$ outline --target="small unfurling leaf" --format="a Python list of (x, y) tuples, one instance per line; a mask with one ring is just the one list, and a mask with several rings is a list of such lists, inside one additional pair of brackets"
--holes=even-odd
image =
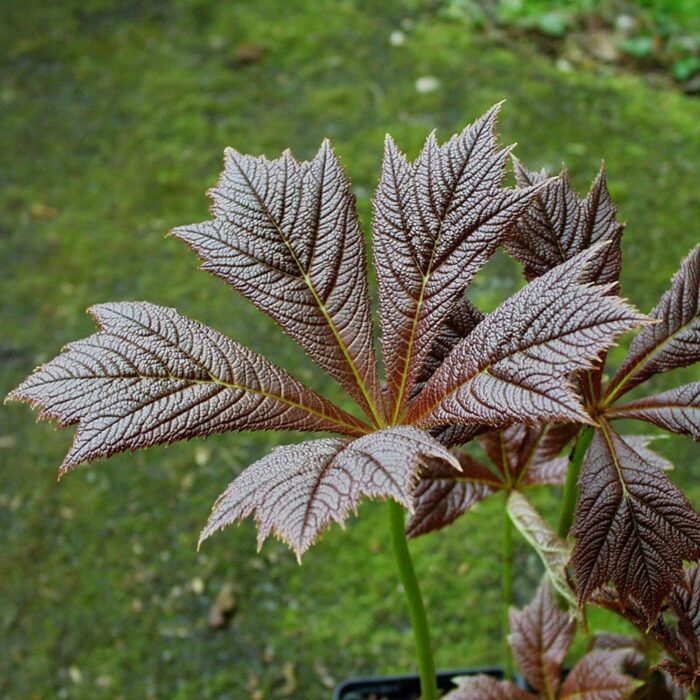
[(546, 569), (550, 582), (572, 609), (576, 609), (576, 596), (569, 583), (566, 569), (570, 556), (569, 546), (565, 541), (559, 538), (526, 498), (520, 492), (514, 491), (508, 497), (507, 506), (508, 514), (520, 533), (536, 552)]

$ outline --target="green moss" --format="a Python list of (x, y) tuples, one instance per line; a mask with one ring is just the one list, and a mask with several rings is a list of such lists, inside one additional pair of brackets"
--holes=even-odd
[[(0, 279), (0, 389), (4, 392), (68, 341), (93, 331), (85, 307), (108, 299), (146, 299), (176, 307), (255, 347), (334, 397), (339, 392), (263, 317), (218, 281), (196, 271), (196, 260), (176, 241), (162, 237), (171, 226), (207, 217), (204, 191), (217, 177), (223, 145), (274, 155), (288, 146), (307, 157), (328, 134), (352, 176), (366, 223), (386, 130), (413, 156), (434, 126), (444, 138), (505, 96), (503, 140), (519, 140), (518, 154), (533, 167), (569, 162), (576, 185), (587, 186), (605, 156), (622, 217), (626, 221), (624, 292), (644, 309), (650, 308), (687, 250), (697, 242), (700, 102), (670, 92), (652, 91), (635, 80), (560, 73), (527, 49), (498, 47), (408, 1), (379, 10), (376, 3), (309, 1), (284, 6), (272, 0), (246, 4), (185, 0), (153, 3), (65, 2), (51, 7), (34, 0), (0, 8), (0, 39), (8, 51), (1, 67), (0, 244), (5, 273)], [(214, 499), (236, 472), (268, 450), (297, 436), (233, 435), (120, 457), (70, 475), (57, 486), (54, 476), (71, 436), (34, 423), (25, 407), (3, 407), (0, 425), (0, 694), (8, 698), (244, 698), (256, 684), (269, 699), (282, 695), (284, 664), (295, 666), (299, 698), (327, 698), (321, 666), (337, 679), (356, 672), (386, 672), (412, 669), (412, 641), (391, 558), (382, 505), (366, 503), (344, 533), (335, 527), (299, 566), (282, 545), (270, 543), (256, 556), (252, 524), (228, 531), (196, 553), (194, 541)], [(448, 667), (498, 662), (498, 501), (483, 503), (450, 530), (413, 546), (434, 622), (439, 666)], [(515, 265), (499, 256), (474, 285), (483, 306), (493, 307), (518, 284)], [(235, 585), (238, 610), (229, 629), (214, 632), (207, 625), (208, 609), (225, 580)], [(677, 479), (699, 498), (693, 475), (699, 453), (686, 441), (668, 440), (663, 448), (678, 464)], [(535, 558), (519, 547), (517, 600), (525, 601), (540, 572)], [(236, 47), (245, 41), (265, 46), (261, 61), (236, 64)], [(419, 96), (414, 81), (429, 74), (441, 81), (437, 91)], [(389, 34), (404, 31), (405, 44), (391, 47)], [(551, 514), (556, 498), (542, 502)]]

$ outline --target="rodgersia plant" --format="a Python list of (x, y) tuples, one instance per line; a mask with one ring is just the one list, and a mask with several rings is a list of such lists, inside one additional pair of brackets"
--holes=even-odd
[[(259, 542), (274, 533), (300, 557), (333, 521), (342, 523), (364, 497), (388, 501), (390, 531), (414, 629), (424, 700), (438, 697), (428, 627), (404, 532), (405, 509), (413, 513), (407, 529), (412, 536), (440, 527), (496, 489), (509, 493), (509, 514), (542, 556), (560, 594), (585, 601), (612, 579), (624, 600), (635, 598), (650, 618), (682, 574), (681, 559), (700, 556), (700, 528), (686, 501), (658, 469), (637, 464), (649, 453), (646, 444), (622, 441), (607, 426), (615, 411), (677, 426), (698, 420), (667, 413), (668, 396), (602, 411), (600, 359), (619, 335), (648, 321), (616, 295), (620, 231), (601, 176), (583, 204), (571, 193), (565, 178), (550, 180), (517, 166), (518, 188), (502, 186), (511, 149), (498, 147), (495, 131), (498, 105), (442, 146), (432, 134), (416, 160), (410, 163), (387, 136), (381, 178), (375, 194), (372, 249), (377, 280), (383, 373), (376, 361), (364, 241), (347, 177), (328, 141), (310, 162), (298, 162), (286, 151), (277, 161), (226, 151), (224, 172), (211, 194), (213, 220), (172, 231), (201, 257), (203, 269), (219, 276), (275, 320), (345, 391), (358, 410), (342, 410), (256, 353), (172, 309), (147, 303), (112, 303), (91, 308), (99, 332), (70, 345), (9, 395), (42, 408), (40, 417), (79, 427), (60, 472), (120, 452), (228, 431), (291, 430), (334, 434), (279, 448), (244, 470), (221, 495), (199, 540), (251, 515), (257, 520)], [(568, 503), (576, 494), (575, 469), (558, 456), (582, 425), (598, 427), (583, 474), (575, 565), (576, 594), (565, 572), (567, 549), (518, 491), (535, 484), (567, 482)], [(645, 326), (609, 396), (615, 399), (640, 378), (695, 357), (683, 331), (677, 330), (696, 309), (669, 320), (665, 353), (651, 353), (662, 326)], [(525, 263), (530, 282), (489, 315), (481, 314), (463, 295), (477, 272), (502, 244)], [(656, 556), (646, 584), (622, 576), (620, 557), (639, 503)], [(494, 465), (486, 467), (454, 448), (479, 437)], [(599, 492), (607, 513), (601, 526), (591, 489)], [(636, 546), (629, 558), (637, 571), (648, 545)], [(684, 304), (691, 281), (674, 283)], [(615, 460), (631, 451), (637, 456), (620, 466)], [(679, 303), (674, 296), (666, 304), (675, 315)], [(685, 388), (675, 395), (680, 402), (691, 396)], [(580, 432), (579, 446), (593, 428)], [(666, 545), (668, 564), (660, 561)]]

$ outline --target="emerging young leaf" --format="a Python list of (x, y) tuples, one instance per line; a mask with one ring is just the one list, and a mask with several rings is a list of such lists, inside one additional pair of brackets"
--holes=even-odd
[(674, 388), (660, 394), (617, 406), (608, 411), (606, 415), (610, 418), (635, 418), (647, 421), (671, 432), (689, 435), (696, 441), (700, 441), (700, 381)]
[(531, 603), (520, 610), (511, 609), (509, 613), (511, 632), (509, 639), (514, 657), (528, 682), (547, 698), (555, 698), (560, 684), (562, 664), (571, 645), (575, 631), (575, 623), (566, 612), (559, 609), (551, 591), (548, 581), (544, 579)]
[(120, 452), (231, 430), (284, 430), (328, 431), (357, 436), (369, 428), (302, 385), (266, 359), (197, 322), (181, 316), (176, 310), (147, 303), (117, 303), (94, 306), (90, 311), (101, 328), (97, 334), (69, 345), (65, 352), (36, 371), (8, 397), (42, 407), (41, 417), (55, 419), (61, 426), (79, 424), (73, 445), (61, 468), (63, 472), (77, 465)]
[(663, 296), (649, 316), (653, 319), (657, 319), (658, 323), (645, 327), (633, 340), (628, 355), (609, 384), (606, 397), (607, 403), (641, 383), (654, 374), (690, 365), (700, 360), (700, 244), (685, 259), (672, 281), (671, 287)]
[(594, 436), (586, 456), (580, 480), (580, 494), (573, 533), (576, 538), (573, 559), (580, 602), (585, 603), (597, 589), (612, 581), (623, 601), (632, 598), (640, 604), (650, 622), (656, 618), (663, 601), (674, 585), (683, 580), (682, 560), (696, 560), (700, 555), (700, 518), (693, 510), (685, 497), (655, 465), (649, 463), (626, 443), (603, 421)]
[(279, 448), (249, 467), (231, 483), (215, 504), (211, 517), (200, 538), (200, 543), (216, 531), (254, 514), (258, 525), (258, 545), (262, 544), (269, 534), (274, 533), (294, 550), (299, 558), (310, 547), (320, 532), (334, 521), (342, 524), (351, 511), (356, 511), (362, 496), (378, 499), (392, 498), (411, 511), (413, 507), (413, 494), (419, 469), (430, 459), (440, 460), (459, 470), (459, 463), (448, 451), (426, 433), (408, 426), (401, 426), (376, 432), (352, 441), (337, 439), (318, 440)]
[(510, 681), (500, 681), (492, 677), (484, 675), (478, 675), (471, 677), (462, 677), (458, 679), (458, 687), (444, 696), (442, 700), (535, 700), (535, 696), (521, 689)]
[[(610, 245), (593, 261), (587, 271), (588, 279), (598, 284), (617, 284), (621, 268), (621, 238), (624, 227), (615, 220), (616, 209), (608, 193), (605, 176), (605, 170), (602, 166), (584, 201), (571, 187), (567, 169), (563, 169), (558, 178), (550, 180), (538, 193), (527, 211), (512, 229), (505, 244), (506, 251), (524, 265), (524, 273), (527, 280), (531, 280), (544, 274), (553, 268), (597, 243), (610, 241)], [(546, 181), (549, 175), (544, 171), (534, 172), (530, 171), (514, 158), (515, 169), (518, 186), (528, 188)]]
[(589, 653), (575, 665), (564, 682), (559, 696), (560, 700), (627, 700), (635, 690), (642, 683), (623, 672), (624, 665), (629, 653), (626, 649), (613, 652), (609, 651), (594, 651)]
[(538, 555), (545, 567), (549, 580), (556, 590), (573, 610), (577, 608), (576, 597), (570, 585), (566, 570), (570, 555), (568, 544), (556, 535), (548, 524), (521, 493), (514, 491), (508, 496), (507, 507), (509, 517), (522, 535)]
[(400, 415), (446, 318), (473, 277), (500, 245), (510, 227), (527, 206), (537, 188), (510, 190), (502, 187), (510, 148), (499, 149), (495, 132), (499, 104), (441, 147), (431, 134), (416, 161), (410, 165), (391, 139), (387, 137), (381, 178), (374, 200), (374, 256), (378, 279), (383, 352), (393, 421)]
[(330, 374), (373, 416), (380, 401), (368, 293), (364, 242), (348, 180), (329, 143), (325, 141), (315, 158), (309, 162), (297, 162), (287, 151), (277, 160), (242, 155), (230, 148), (226, 150), (225, 167), (217, 187), (211, 190), (213, 221), (174, 229), (173, 234), (187, 243), (204, 262), (202, 267), (225, 280), (278, 322), (307, 352), (311, 358)]
[(408, 412), (407, 421), (425, 427), (453, 424), (490, 423), (496, 427), (519, 422), (533, 423), (551, 421), (591, 422), (567, 381), (571, 372), (591, 367), (591, 360), (608, 347), (616, 336), (640, 324), (645, 318), (615, 297), (607, 296), (605, 287), (581, 286), (578, 281), (587, 264), (601, 251), (596, 247), (583, 252), (530, 283), (483, 320), (470, 335), (459, 343), (431, 378)]

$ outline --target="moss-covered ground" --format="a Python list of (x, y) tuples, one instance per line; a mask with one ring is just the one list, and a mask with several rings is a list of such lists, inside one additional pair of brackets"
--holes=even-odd
[[(529, 165), (556, 167), (565, 159), (577, 185), (585, 188), (605, 157), (612, 191), (627, 222), (623, 292), (645, 310), (652, 305), (700, 231), (700, 100), (646, 87), (639, 79), (560, 72), (528, 48), (493, 44), (417, 2), (297, 1), (62, 2), (25, 1), (0, 3), (0, 262), (0, 394), (67, 342), (93, 331), (84, 309), (92, 303), (118, 299), (146, 299), (178, 308), (257, 349), (333, 397), (339, 393), (268, 320), (221, 283), (201, 272), (185, 246), (163, 236), (172, 226), (207, 218), (205, 190), (216, 178), (224, 145), (273, 156), (287, 147), (308, 158), (325, 135), (333, 140), (353, 182), (366, 225), (386, 131), (414, 156), (430, 129), (447, 138), (499, 99), (507, 98), (500, 131)], [(226, 436), (121, 456), (78, 471), (56, 484), (56, 471), (71, 434), (38, 424), (27, 408), (13, 405), (0, 408), (0, 697), (10, 700), (53, 699), (329, 698), (329, 684), (350, 674), (411, 670), (412, 641), (389, 550), (383, 505), (366, 503), (344, 532), (335, 526), (299, 565), (282, 545), (271, 541), (256, 555), (253, 525), (230, 529), (196, 552), (196, 537), (216, 496), (243, 467), (279, 443), (297, 438), (267, 434)], [(439, 667), (455, 667), (499, 662), (499, 501), (485, 502), (448, 531), (412, 545), (434, 626)], [(516, 266), (499, 257), (475, 283), (474, 298), (491, 308), (519, 283)], [(688, 441), (668, 440), (661, 448), (678, 464), (674, 477), (700, 506), (700, 454)], [(211, 603), (225, 582), (233, 586), (237, 610), (228, 628), (214, 631), (206, 621)], [(517, 552), (517, 600), (524, 601), (538, 577), (538, 564), (522, 545)], [(437, 90), (420, 94), (414, 84), (423, 75), (438, 79)], [(550, 514), (558, 494), (540, 499)]]

